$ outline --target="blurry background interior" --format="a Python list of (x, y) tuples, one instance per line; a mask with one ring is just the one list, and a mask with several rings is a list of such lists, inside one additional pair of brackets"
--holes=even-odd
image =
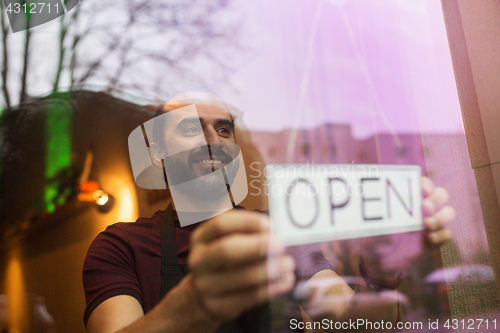
[[(249, 185), (249, 195), (241, 205), (250, 209), (268, 210), (263, 169), (269, 163), (355, 163), (416, 164), (439, 185), (447, 188), (459, 216), (452, 227), (453, 241), (406, 273), (402, 289), (413, 305), (407, 319), (450, 318), (492, 318), (497, 316), (500, 266), (500, 134), (500, 93), (500, 3), (496, 0), (473, 2), (464, 0), (422, 1), (383, 0), (246, 1), (226, 0), (153, 1), (149, 0), (111, 1), (83, 0), (64, 16), (36, 28), (13, 34), (4, 13), (2, 23), (2, 90), (0, 94), (0, 295), (0, 332), (84, 332), (83, 315), (85, 303), (81, 278), (82, 261), (93, 238), (108, 225), (121, 221), (132, 221), (164, 208), (170, 198), (165, 191), (144, 190), (135, 185), (130, 166), (127, 143), (129, 132), (155, 115), (155, 105), (191, 86), (205, 87), (244, 112), (236, 118), (238, 144), (242, 148)], [(357, 240), (321, 243), (324, 254), (340, 275), (357, 275)]]

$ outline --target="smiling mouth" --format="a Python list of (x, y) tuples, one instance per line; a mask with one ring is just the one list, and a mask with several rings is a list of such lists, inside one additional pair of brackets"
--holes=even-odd
[(215, 164), (222, 164), (222, 161), (218, 160), (203, 160), (197, 163), (201, 163), (208, 164), (206, 163)]
[(194, 164), (199, 165), (203, 168), (207, 168), (214, 169), (223, 168), (227, 163), (226, 164), (226, 159), (219, 157), (214, 157), (210, 158), (206, 156), (195, 159)]

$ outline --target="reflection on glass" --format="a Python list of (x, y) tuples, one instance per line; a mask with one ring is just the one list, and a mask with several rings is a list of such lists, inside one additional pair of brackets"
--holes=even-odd
[[(65, 296), (61, 289), (81, 270), (73, 245), (90, 243), (97, 232), (118, 221), (134, 221), (140, 215), (150, 215), (173, 200), (182, 226), (198, 223), (236, 207), (275, 213), (268, 177), (271, 164), (342, 165), (414, 165), (450, 194), (449, 202), (457, 211), (457, 219), (449, 226), (453, 239), (435, 252), (420, 256), (425, 245), (420, 233), (392, 227), (382, 236), (356, 230), (346, 237), (337, 232), (334, 237), (321, 230), (315, 241), (301, 237), (287, 249), (297, 260), (297, 285), (293, 293), (272, 301), (273, 331), (290, 331), (290, 319), (302, 322), (340, 313), (347, 302), (352, 304), (344, 318), (364, 316), (374, 322), (382, 319), (381, 313), (396, 311), (401, 320), (424, 324), (408, 330), (419, 331), (449, 329), (451, 320), (473, 321), (477, 330), (494, 331), (493, 321), (500, 309), (497, 281), (489, 250), (494, 232), (485, 230), (475, 175), (471, 167), (441, 5), (446, 2), (401, 0), (375, 1), (349, 0), (277, 1), (156, 2), (149, 0), (133, 0), (124, 5), (95, 1), (66, 1), (67, 12), (32, 16), (21, 13), (2, 15), (2, 90), (0, 94), (0, 230), (3, 247), (25, 253), (18, 266), (30, 273), (46, 265), (42, 258), (59, 255), (72, 263), (62, 275), (41, 271), (48, 292), (60, 294), (71, 305), (82, 296), (81, 289)], [(348, 196), (329, 199), (327, 193), (317, 207), (335, 207), (335, 216), (329, 222), (341, 221), (352, 227), (356, 222), (339, 207), (345, 206), (376, 224), (384, 212), (348, 206)], [(99, 186), (90, 194), (101, 210), (111, 214), (94, 217), (79, 198), (87, 152), (95, 152), (95, 161), (86, 175)], [(205, 135), (204, 122), (210, 112), (219, 112), (224, 126), (232, 121), (233, 139), (220, 142)], [(160, 100), (181, 88), (193, 84), (205, 84), (221, 98)], [(42, 298), (34, 297), (29, 306), (30, 320), (41, 332), (55, 330)], [(315, 216), (302, 207), (306, 199), (297, 197), (288, 201), (289, 211), (305, 221)], [(0, 296), (0, 331), (10, 330), (8, 298)], [(390, 193), (400, 209), (411, 206), (401, 190)], [(33, 25), (58, 17), (49, 24), (23, 31), (31, 16)], [(311, 276), (329, 270), (340, 276), (310, 280)], [(291, 189), (309, 191), (310, 177)], [(379, 272), (389, 273), (392, 283), (376, 280)], [(30, 290), (34, 283), (23, 277), (19, 283)], [(59, 306), (56, 313), (66, 314), (75, 307)], [(371, 194), (367, 197), (371, 206), (379, 198)], [(42, 229), (43, 237), (23, 238), (31, 232), (37, 236)], [(474, 320), (478, 318), (489, 320), (489, 327)], [(392, 214), (396, 225), (403, 212)], [(7, 256), (2, 271), (14, 260)]]

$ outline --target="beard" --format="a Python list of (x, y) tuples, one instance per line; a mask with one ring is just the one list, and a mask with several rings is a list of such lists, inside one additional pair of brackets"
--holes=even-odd
[(199, 201), (210, 202), (218, 200), (228, 193), (228, 189), (233, 183), (240, 166), (240, 162), (238, 158), (240, 151), (239, 147), (235, 144), (231, 143), (212, 143), (208, 146), (204, 146), (198, 147), (167, 157), (164, 161), (169, 186), (182, 193), (187, 197)]

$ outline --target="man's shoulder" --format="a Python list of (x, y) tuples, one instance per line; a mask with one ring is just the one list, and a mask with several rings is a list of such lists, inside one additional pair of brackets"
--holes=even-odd
[(235, 209), (239, 209), (252, 211), (264, 214), (269, 215), (269, 210), (250, 209), (239, 205), (237, 205), (233, 208)]
[(111, 229), (115, 228), (120, 229), (124, 231), (134, 231), (142, 229), (153, 229), (160, 226), (161, 220), (163, 216), (164, 211), (157, 211), (150, 217), (140, 217), (134, 222), (118, 222), (108, 226), (107, 229)]
[(157, 240), (160, 236), (160, 228), (163, 211), (158, 211), (149, 218), (139, 218), (134, 222), (120, 222), (110, 225), (95, 238), (98, 239), (111, 239), (117, 241), (122, 241), (128, 243), (136, 243), (138, 242), (146, 244)]

